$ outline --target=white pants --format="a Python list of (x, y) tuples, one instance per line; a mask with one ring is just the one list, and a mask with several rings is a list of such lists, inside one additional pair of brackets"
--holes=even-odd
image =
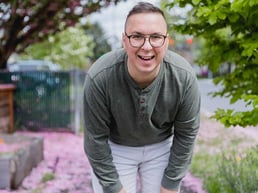
[[(119, 178), (123, 186), (127, 193), (137, 193), (137, 179), (138, 175), (141, 188), (141, 193), (160, 193), (161, 181), (163, 176), (164, 170), (167, 166), (172, 142), (172, 137), (160, 143), (158, 143), (141, 147), (131, 147), (120, 145), (114, 143), (109, 141), (110, 147), (112, 151), (113, 161), (119, 175)], [(94, 193), (103, 193), (102, 188), (92, 171), (92, 181)]]

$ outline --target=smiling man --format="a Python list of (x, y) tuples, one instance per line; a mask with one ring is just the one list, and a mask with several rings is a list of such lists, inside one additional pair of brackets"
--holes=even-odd
[(85, 128), (84, 135), (84, 149), (92, 167), (92, 185), (95, 193), (136, 193), (137, 185), (137, 176), (139, 176), (141, 187), (141, 193), (179, 193), (180, 183), (190, 164), (195, 140), (199, 127), (200, 105), (200, 95), (195, 74), (188, 62), (180, 56), (168, 50), (168, 41), (167, 26), (163, 11), (149, 3), (141, 2), (134, 6), (126, 18), (124, 32), (122, 36), (123, 48), (106, 54), (97, 60), (87, 74), (84, 86), (83, 105), (83, 112)]

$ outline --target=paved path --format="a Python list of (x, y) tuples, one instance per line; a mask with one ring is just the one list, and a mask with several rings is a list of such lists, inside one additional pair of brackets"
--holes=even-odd
[(212, 113), (219, 108), (224, 109), (233, 109), (239, 111), (243, 111), (250, 110), (250, 107), (246, 107), (244, 102), (242, 101), (237, 101), (236, 103), (232, 104), (230, 104), (230, 99), (225, 97), (212, 97), (211, 93), (213, 93), (222, 89), (222, 86), (218, 85), (214, 85), (214, 84), (212, 81), (212, 79), (201, 79), (197, 82), (199, 82), (199, 85), (201, 93), (202, 100), (201, 103), (202, 110), (207, 113)]

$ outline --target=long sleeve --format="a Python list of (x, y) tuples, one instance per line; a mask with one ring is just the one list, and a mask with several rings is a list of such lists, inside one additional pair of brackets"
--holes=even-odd
[(105, 96), (104, 89), (99, 85), (95, 84), (89, 75), (87, 75), (84, 87), (83, 102), (84, 129), (84, 149), (93, 169), (94, 173), (99, 179), (105, 193), (116, 193), (120, 191), (122, 187), (121, 183), (119, 180), (117, 172), (112, 162), (112, 157), (110, 148), (108, 142), (108, 138), (110, 130), (109, 126), (110, 124), (111, 116), (106, 104), (105, 100)]
[(178, 189), (182, 179), (185, 175), (188, 168), (191, 162), (193, 152), (194, 144), (199, 127), (200, 121), (200, 94), (196, 77), (189, 80), (191, 81), (187, 81), (183, 96), (180, 102), (178, 113), (175, 119), (174, 126), (174, 136), (168, 166), (165, 171), (162, 181), (162, 186), (168, 189)]

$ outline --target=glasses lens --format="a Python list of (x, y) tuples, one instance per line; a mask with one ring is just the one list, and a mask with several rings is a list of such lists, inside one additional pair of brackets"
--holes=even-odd
[(164, 43), (165, 37), (160, 35), (151, 35), (149, 39), (150, 43), (153, 47), (159, 47), (163, 45)]
[(131, 38), (129, 39), (132, 46), (135, 47), (141, 47), (143, 45), (145, 37), (144, 39), (144, 36), (140, 35), (133, 35), (129, 37)]

